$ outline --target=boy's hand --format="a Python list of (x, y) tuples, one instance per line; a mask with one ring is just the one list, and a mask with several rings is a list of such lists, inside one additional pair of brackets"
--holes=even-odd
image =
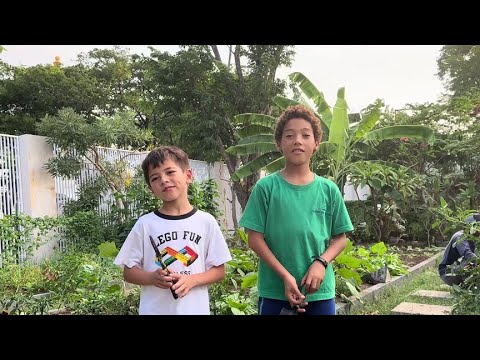
[(290, 275), (287, 279), (284, 280), (285, 294), (291, 306), (296, 309), (296, 311), (300, 313), (306, 310), (302, 308), (308, 304), (304, 301), (305, 297), (298, 288), (296, 281), (294, 277)]
[(324, 279), (326, 268), (318, 261), (313, 261), (304, 277), (301, 282), (301, 286), (304, 286), (307, 293), (312, 293), (316, 292), (319, 288)]
[(190, 290), (196, 286), (197, 286), (194, 276), (171, 272), (170, 275), (173, 279), (174, 284), (172, 287), (176, 294), (181, 298), (187, 295)]
[(152, 285), (163, 289), (167, 289), (171, 287), (173, 284), (173, 280), (172, 273), (168, 275), (166, 270), (160, 268), (150, 273), (152, 274), (151, 275)]

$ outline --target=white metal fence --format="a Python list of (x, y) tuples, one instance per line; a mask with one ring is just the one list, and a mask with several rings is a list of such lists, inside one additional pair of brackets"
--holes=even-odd
[(20, 165), (19, 142), (18, 137), (9, 135), (0, 134), (0, 215), (10, 215), (23, 212), (22, 191), (20, 171)]
[[(100, 173), (90, 161), (85, 158), (80, 174), (71, 179), (63, 177), (56, 177), (55, 182), (57, 205), (57, 211), (58, 215), (62, 215), (65, 204), (69, 201), (78, 199), (78, 193), (80, 188), (88, 182), (96, 178)], [(112, 164), (121, 160), (125, 161), (127, 168), (134, 172), (141, 163), (146, 155), (146, 153), (142, 153), (118, 149), (114, 149), (98, 147), (97, 151), (102, 161)], [(110, 205), (113, 201), (113, 197), (111, 193), (107, 193), (102, 199), (100, 206), (98, 210), (100, 214), (104, 214), (110, 211)], [(60, 151), (56, 146), (53, 151), (56, 157)]]
[[(0, 134), (0, 218), (4, 215), (10, 215), (23, 213), (22, 188), (21, 184), (20, 167), (19, 138), (15, 136)], [(7, 247), (7, 244), (4, 239), (0, 239), (0, 254), (4, 252)], [(21, 250), (19, 255), (24, 257), (25, 253)]]

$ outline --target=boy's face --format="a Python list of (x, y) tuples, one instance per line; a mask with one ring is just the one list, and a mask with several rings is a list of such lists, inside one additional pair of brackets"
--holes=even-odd
[(316, 142), (311, 124), (307, 121), (301, 118), (295, 118), (290, 120), (286, 123), (281, 140), (278, 146), (284, 156), (285, 156), (286, 162), (295, 165), (302, 165), (310, 162), (311, 157), (318, 145)]
[(192, 172), (190, 168), (184, 171), (171, 159), (166, 159), (162, 164), (154, 168), (150, 164), (149, 171), (149, 185), (151, 190), (155, 196), (165, 202), (175, 202), (173, 201), (188, 199), (188, 187), (192, 180)]

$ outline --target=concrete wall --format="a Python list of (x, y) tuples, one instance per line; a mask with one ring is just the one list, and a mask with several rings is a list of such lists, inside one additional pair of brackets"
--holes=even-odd
[(53, 157), (52, 147), (46, 141), (46, 137), (31, 135), (23, 135), (19, 137), (20, 159), (20, 172), (22, 180), (23, 208), (24, 213), (33, 217), (52, 216), (57, 216), (55, 184), (54, 178), (48, 173), (44, 166), (49, 159)]

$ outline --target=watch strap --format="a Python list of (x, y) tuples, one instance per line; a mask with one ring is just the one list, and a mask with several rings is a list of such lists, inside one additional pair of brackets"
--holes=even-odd
[(319, 261), (325, 268), (325, 269), (327, 268), (329, 264), (327, 260), (326, 260), (321, 256), (319, 256), (314, 259), (314, 260)]

